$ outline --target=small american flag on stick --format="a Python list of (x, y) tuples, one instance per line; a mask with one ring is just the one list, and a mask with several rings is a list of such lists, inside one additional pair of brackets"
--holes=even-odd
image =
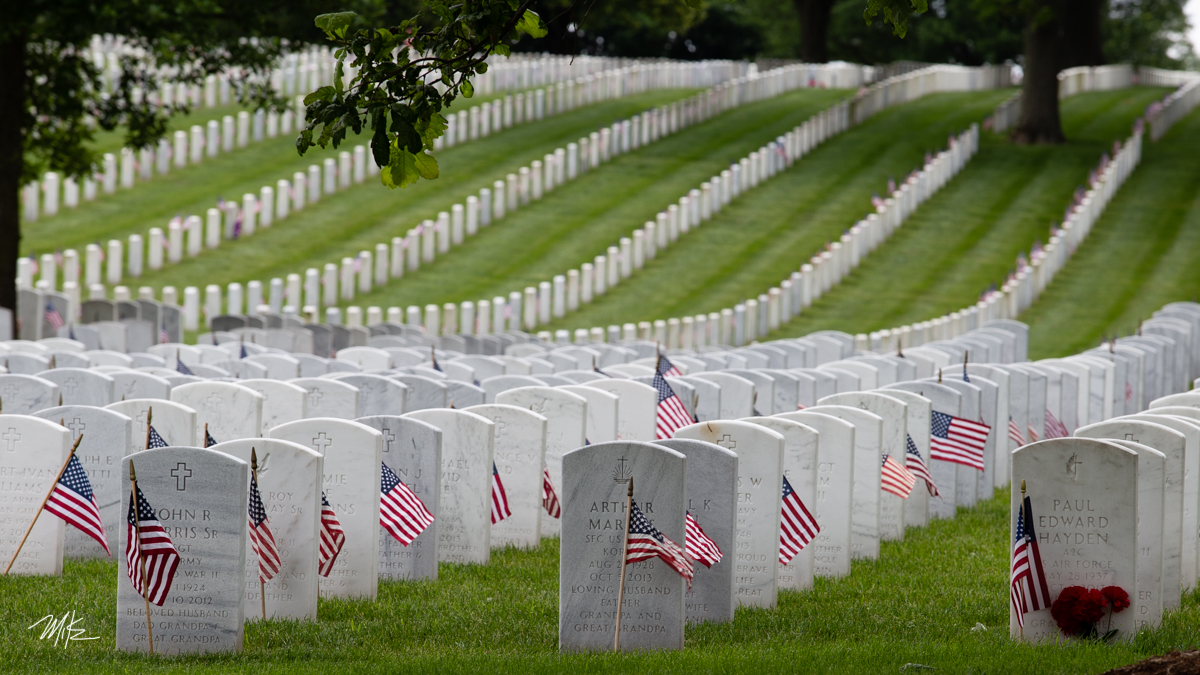
[(710, 568), (722, 559), (723, 554), (715, 542), (707, 535), (688, 510), (686, 514), (685, 526), (685, 550), (690, 557)]
[(680, 546), (657, 530), (644, 515), (636, 503), (631, 502), (626, 558), (626, 565), (658, 557), (681, 576), (685, 578), (689, 587), (694, 576), (694, 568), (691, 561)]
[(657, 372), (664, 377), (682, 376), (683, 374), (678, 368), (674, 366), (668, 358), (660, 352), (658, 355)]
[(679, 398), (674, 392), (661, 373), (656, 372), (652, 381), (652, 385), (657, 392), (657, 400), (656, 423), (658, 439), (670, 439), (677, 430), (693, 423), (692, 419)]
[(779, 563), (786, 565), (808, 545), (817, 536), (821, 528), (815, 519), (802, 502), (798, 494), (796, 494), (785, 475), (782, 482), (781, 533), (779, 551)]
[[(128, 527), (126, 557), (127, 574), (138, 592), (149, 601), (159, 606), (164, 604), (180, 561), (178, 553), (163, 527), (156, 517), (153, 508), (140, 489), (135, 487), (136, 493), (132, 492), (127, 517)], [(145, 569), (143, 577), (143, 561)]]
[(253, 550), (259, 561), (259, 577), (261, 582), (269, 581), (278, 573), (281, 567), (281, 561), (278, 549), (274, 538), (269, 527), (267, 515), (258, 486), (256, 476), (252, 476), (249, 499), (248, 511), (249, 535)]
[(1011, 416), (1009, 417), (1008, 432), (1008, 437), (1016, 443), (1018, 447), (1025, 445), (1025, 440), (1019, 426)]
[(500, 522), (512, 515), (505, 489), (498, 472), (497, 465), (493, 463), (491, 506), (491, 523), (495, 524)]
[(401, 481), (390, 467), (382, 463), (380, 523), (392, 536), (406, 547), (434, 521), (434, 517), (411, 489)]
[(71, 458), (45, 504), (45, 509), (99, 542), (110, 556), (105, 530), (88, 476), (76, 454), (72, 451)]
[(888, 454), (884, 454), (882, 458), (881, 477), (881, 489), (906, 500), (916, 483), (916, 477), (896, 460)]
[(906, 442), (906, 467), (912, 475), (924, 481), (931, 496), (940, 496), (939, 490), (912, 437), (908, 434)]
[(1070, 433), (1062, 423), (1053, 415), (1051, 411), (1047, 409), (1045, 412), (1045, 427), (1047, 439), (1056, 438), (1062, 438), (1069, 437)]
[[(1052, 604), (1034, 529), (1030, 497), (1025, 496), (1019, 511), (1013, 547), (1010, 598), (1020, 626), (1024, 627), (1024, 614), (1048, 607)], [(1024, 492), (1024, 481), (1022, 481), (1022, 492)]]
[(328, 577), (345, 541), (345, 535), (334, 510), (326, 498), (326, 494), (322, 491), (321, 529), (320, 536), (318, 569), (321, 576)]
[(938, 460), (961, 464), (975, 468), (984, 471), (984, 447), (991, 428), (981, 422), (973, 422), (933, 410), (931, 420), (931, 458)]
[(60, 312), (54, 307), (53, 303), (48, 301), (46, 304), (44, 319), (53, 329), (56, 332), (64, 326), (65, 322)]
[(546, 512), (553, 518), (561, 518), (561, 505), (551, 480), (548, 468), (544, 466), (543, 479), (543, 506)]

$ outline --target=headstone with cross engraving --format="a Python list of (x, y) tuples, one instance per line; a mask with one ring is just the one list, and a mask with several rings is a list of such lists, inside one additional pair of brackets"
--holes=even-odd
[[(810, 511), (821, 528), (815, 540), (805, 550), (811, 549), (814, 577), (840, 577), (850, 574), (853, 524), (853, 473), (855, 457), (855, 426), (851, 423), (830, 415), (806, 410), (781, 414), (774, 417), (800, 423), (817, 431), (819, 435), (814, 506)], [(785, 454), (785, 474), (788, 465)]]
[(737, 523), (738, 493), (737, 485), (738, 465), (737, 453), (712, 443), (697, 440), (676, 438), (656, 441), (656, 445), (660, 445), (684, 454), (687, 458), (687, 511), (707, 536), (717, 545), (722, 555), (721, 560), (709, 567), (693, 559), (695, 577), (692, 585), (685, 595), (685, 610), (687, 621), (692, 623), (733, 621), (736, 606), (734, 580), (737, 563), (736, 527)]
[(379, 431), (352, 420), (329, 418), (314, 418), (287, 423), (271, 429), (271, 438), (290, 441), (312, 449), (323, 456), (323, 490), (345, 533), (345, 543), (329, 576), (318, 579), (321, 597), (375, 599), (378, 587), (379, 529), (383, 437)]
[(495, 426), (494, 462), (511, 514), (499, 522), (493, 523), (491, 535), (491, 546), (496, 549), (511, 545), (521, 548), (533, 548), (540, 544), (541, 520), (545, 515), (543, 505), (543, 471), (545, 456), (547, 418), (524, 408), (501, 404), (485, 404), (464, 409), (491, 420)]
[[(1034, 530), (1051, 601), (1067, 586), (1083, 586), (1096, 589), (1114, 585), (1126, 591), (1134, 604), (1138, 602), (1137, 574), (1139, 553), (1138, 526), (1140, 511), (1139, 452), (1112, 441), (1079, 438), (1050, 439), (1021, 447), (1012, 453), (1012, 483), (1010, 489), (1010, 530), (1006, 544), (1011, 547), (1014, 542), (1019, 514), (1023, 503), (1021, 486), (1024, 481), (1032, 510)], [(1010, 603), (1010, 636), (1033, 642), (1058, 641), (1062, 636), (1048, 606), (1026, 614), (1022, 632)], [(1131, 638), (1138, 627), (1136, 606), (1111, 615), (1111, 628), (1119, 630), (1121, 640)]]
[(491, 420), (474, 413), (452, 409), (430, 409), (409, 413), (404, 416), (436, 426), (442, 433), (442, 482), (438, 512), (441, 521), (438, 538), (438, 561), (445, 562), (486, 564), (490, 558), (493, 461), (495, 425)]
[(16, 414), (27, 415), (57, 405), (60, 391), (57, 385), (47, 380), (32, 375), (14, 374), (0, 374), (0, 409), (6, 414)]
[(238, 384), (256, 391), (262, 398), (262, 430), (260, 435), (264, 437), (269, 436), (269, 431), (276, 426), (306, 418), (308, 409), (309, 393), (305, 389), (289, 382), (271, 379), (240, 380)]
[[(497, 403), (511, 405), (531, 410), (547, 418), (547, 440), (545, 456), (545, 465), (550, 477), (550, 483), (561, 499), (562, 473), (562, 457), (566, 452), (585, 445), (589, 441), (586, 437), (586, 422), (589, 408), (587, 399), (562, 388), (539, 386), (521, 388), (505, 391), (498, 395)], [(541, 533), (542, 537), (557, 536), (560, 532), (561, 520), (544, 515), (541, 520)]]
[[(70, 430), (72, 443), (83, 433), (83, 438), (76, 453), (87, 475), (99, 508), (111, 553), (117, 555), (118, 530), (124, 526), (123, 513), (120, 508), (122, 489), (119, 474), (120, 459), (129, 453), (133, 422), (129, 417), (111, 410), (83, 405), (68, 405), (39, 411), (34, 416), (57, 424), (61, 423)], [(66, 529), (64, 555), (68, 558), (108, 558), (109, 554), (94, 539), (72, 526)]]
[[(743, 421), (766, 427), (784, 436), (783, 472), (793, 491), (811, 513), (815, 513), (817, 473), (820, 434), (817, 430), (802, 423), (780, 417), (754, 417)], [(779, 590), (806, 590), (812, 587), (814, 578), (813, 557), (815, 546), (810, 543), (786, 565), (781, 564), (776, 571)]]
[(194, 409), (196, 413), (201, 445), (207, 441), (202, 437), (205, 429), (218, 442), (247, 438), (256, 438), (261, 434), (263, 399), (257, 391), (236, 383), (205, 381), (177, 386), (171, 390), (171, 400)]
[[(883, 421), (881, 417), (865, 410), (839, 405), (820, 405), (809, 408), (804, 412), (818, 412), (833, 416), (855, 425), (855, 437), (853, 475), (853, 501), (851, 555), (856, 559), (878, 559), (880, 543), (880, 497)], [(789, 412), (787, 418), (794, 419)]]
[(618, 428), (620, 397), (613, 393), (596, 388), (582, 385), (563, 385), (557, 388), (580, 395), (587, 400), (587, 423), (586, 438), (588, 443), (595, 443), (615, 441), (619, 439)]
[[(221, 442), (210, 448), (250, 463), (254, 449), (258, 462), (258, 486), (269, 529), (276, 545), (280, 566), (273, 578), (265, 583), (267, 618), (313, 620), (317, 619), (318, 575), (323, 457), (308, 447), (287, 441), (263, 438), (245, 438)], [(263, 602), (259, 558), (248, 544), (244, 574), (245, 620), (261, 619)]]
[(358, 403), (360, 417), (382, 415), (402, 415), (406, 410), (408, 390), (407, 386), (391, 378), (379, 375), (360, 373), (345, 373), (329, 378), (351, 385), (358, 389), (359, 396)]
[(355, 420), (382, 433), (383, 461), (405, 485), (409, 487), (436, 519), (406, 547), (381, 527), (379, 538), (379, 579), (387, 580), (438, 579), (437, 543), (441, 519), (439, 514), (442, 434), (440, 429), (430, 424), (402, 416), (371, 416)]
[[(929, 496), (929, 519), (952, 518), (956, 515), (956, 500), (959, 464), (942, 460), (934, 457), (932, 451), (925, 457), (930, 473), (939, 490), (939, 496)], [(913, 382), (901, 382), (890, 385), (882, 391), (889, 392), (894, 390), (911, 392), (932, 401), (931, 416), (934, 412), (957, 417), (961, 408), (962, 395), (951, 387), (924, 380)]]
[[(563, 456), (562, 512), (563, 521), (559, 568), (559, 648), (565, 651), (611, 651), (615, 635), (618, 592), (627, 519), (626, 505), (629, 480), (633, 477), (633, 500), (653, 528), (682, 548), (685, 540), (686, 486), (686, 457), (677, 451), (655, 444), (632, 441), (620, 441), (579, 447)], [(686, 589), (685, 580), (662, 560), (655, 557), (626, 567), (620, 645), (622, 651), (683, 649)]]
[(289, 382), (304, 389), (308, 392), (307, 418), (329, 417), (343, 419), (353, 419), (357, 417), (359, 394), (357, 388), (349, 384), (328, 378), (297, 378)]
[(761, 607), (775, 607), (777, 595), (777, 564), (779, 553), (784, 441), (783, 435), (764, 426), (741, 421), (721, 420), (690, 425), (675, 432), (674, 437), (711, 442), (738, 454), (738, 507), (734, 559), (737, 565), (734, 586), (735, 599), (740, 606)]
[(56, 368), (36, 374), (41, 378), (54, 383), (58, 386), (64, 405), (75, 405), (101, 407), (113, 402), (114, 381), (112, 377), (93, 370), (82, 368)]
[[(907, 464), (906, 442), (907, 438), (907, 405), (901, 400), (887, 395), (880, 391), (868, 392), (849, 392), (836, 394), (821, 399), (818, 405), (840, 405), (868, 411), (881, 417), (883, 421), (881, 441), (881, 452), (903, 465)], [(883, 541), (902, 541), (904, 536), (906, 499), (880, 488), (880, 536)]]
[[(1183, 481), (1185, 466), (1186, 436), (1159, 423), (1116, 419), (1079, 428), (1075, 433), (1077, 437), (1127, 441), (1154, 449), (1158, 455), (1143, 452), (1140, 447), (1132, 447), (1139, 452), (1139, 557), (1138, 564), (1139, 596), (1136, 604), (1140, 621), (1145, 620), (1155, 627), (1161, 619), (1161, 610), (1178, 607), (1181, 592), (1180, 575), (1182, 548)], [(1156, 482), (1150, 477), (1161, 473), (1161, 480)]]
[[(138, 487), (179, 554), (179, 564), (163, 605), (150, 604), (155, 654), (171, 655), (189, 653), (236, 652), (242, 650), (245, 607), (244, 578), (248, 552), (247, 519), (249, 464), (225, 453), (190, 447), (170, 447), (135, 453), (120, 462), (123, 490), (122, 509), (128, 511), (131, 502), (130, 461), (135, 467)], [(126, 556), (119, 554), (116, 645), (122, 651), (147, 652), (146, 603), (126, 572)], [(119, 551), (126, 551), (129, 527), (120, 527)]]
[(413, 411), (447, 407), (449, 403), (447, 385), (432, 378), (419, 375), (402, 374), (393, 377), (408, 387), (406, 406), (405, 410), (409, 412)]
[[(7, 414), (0, 417), (0, 530), (0, 557), (7, 566), (44, 499), (53, 485), (68, 456), (72, 440), (70, 431), (57, 423), (29, 416)], [(64, 547), (64, 522), (50, 513), (42, 513), (37, 520), (9, 573), (25, 575), (61, 575)]]
[(133, 434), (130, 440), (129, 454), (147, 449), (147, 418), (157, 432), (168, 445), (184, 447), (201, 447), (201, 439), (197, 436), (196, 421), (197, 415), (195, 410), (187, 406), (167, 400), (147, 399), (134, 399), (111, 404), (105, 408), (129, 416), (133, 421)]
[(113, 395), (113, 401), (118, 402), (123, 400), (142, 399), (158, 399), (169, 400), (169, 393), (171, 389), (171, 382), (163, 377), (145, 372), (128, 370), (126, 371), (106, 373), (114, 380)]
[(650, 442), (657, 439), (657, 412), (658, 394), (654, 388), (646, 384), (628, 379), (613, 379), (592, 380), (580, 386), (593, 387), (619, 396), (618, 417), (618, 437), (623, 440), (638, 440)]

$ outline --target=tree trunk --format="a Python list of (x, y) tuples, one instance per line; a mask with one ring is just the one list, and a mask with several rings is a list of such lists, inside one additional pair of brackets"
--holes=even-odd
[(14, 336), (16, 332), (16, 306), (17, 296), (15, 283), (21, 235), (19, 206), (23, 157), (22, 118), (26, 99), (25, 86), (25, 42), (22, 31), (8, 31), (8, 38), (0, 43), (0, 91), (7, 93), (0, 97), (0, 307), (14, 311)]
[(1053, 18), (1046, 19), (1044, 14), (1035, 11), (1028, 20), (1024, 33), (1024, 76), (1022, 91), (1020, 119), (1012, 134), (1012, 139), (1018, 143), (1045, 144), (1064, 143), (1065, 139), (1061, 126), (1058, 93), (1058, 34), (1059, 22)]
[(793, 0), (799, 18), (801, 33), (801, 59), (808, 63), (824, 63), (829, 61), (828, 48), (828, 29), (834, 0)]
[(1059, 68), (1064, 69), (1079, 66), (1096, 66), (1105, 64), (1103, 49), (1103, 12), (1107, 4), (1104, 0), (1067, 0), (1062, 9), (1060, 23), (1061, 38), (1059, 42)]

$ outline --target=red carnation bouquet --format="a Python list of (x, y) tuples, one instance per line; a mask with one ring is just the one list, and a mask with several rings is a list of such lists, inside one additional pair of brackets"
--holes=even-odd
[[(1066, 635), (1106, 642), (1116, 635), (1117, 631), (1110, 628), (1112, 615), (1122, 611), (1130, 606), (1130, 600), (1126, 591), (1116, 586), (1109, 586), (1102, 589), (1090, 589), (1080, 586), (1064, 587), (1051, 606), (1051, 614), (1061, 631)], [(1097, 632), (1098, 623), (1107, 615), (1106, 632), (1102, 635)]]

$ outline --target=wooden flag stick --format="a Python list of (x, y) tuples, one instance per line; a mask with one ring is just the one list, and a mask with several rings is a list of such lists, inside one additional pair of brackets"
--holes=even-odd
[(625, 527), (625, 532), (620, 563), (621, 571), (618, 593), (618, 602), (616, 616), (616, 624), (614, 640), (614, 652), (619, 651), (621, 624), (622, 609), (626, 567), (626, 561), (628, 553), (628, 546), (632, 498), (633, 494), (633, 478), (631, 474), (629, 481), (625, 514), (626, 518)]
[(138, 549), (138, 564), (140, 569), (141, 588), (137, 589), (143, 597), (145, 605), (145, 612), (149, 654), (154, 655), (152, 629), (152, 621), (150, 603), (148, 596), (146, 568), (145, 558), (142, 549), (142, 544), (140, 534), (140, 510), (137, 497), (138, 493), (136, 478), (136, 474), (132, 460), (130, 460), (131, 494), (131, 504), (135, 514), (134, 521), (135, 533)]
[(73, 445), (67, 458), (60, 469), (44, 499), (27, 529), (21, 541), (5, 569), (4, 574), (6, 576), (17, 558), (23, 546), (49, 498), (55, 489), (58, 483), (75, 453), (84, 435), (80, 434)]
[[(265, 605), (265, 582), (262, 577), (261, 570), (260, 571), (259, 577), (260, 581), (260, 589), (261, 611), (262, 620), (266, 621), (267, 615)], [(257, 479), (258, 463), (255, 448), (252, 447), (251, 462), (252, 475), (254, 483), (257, 484)]]
[(147, 414), (147, 427), (145, 445), (145, 449), (150, 449), (150, 433), (152, 421), (152, 406), (148, 407)]

